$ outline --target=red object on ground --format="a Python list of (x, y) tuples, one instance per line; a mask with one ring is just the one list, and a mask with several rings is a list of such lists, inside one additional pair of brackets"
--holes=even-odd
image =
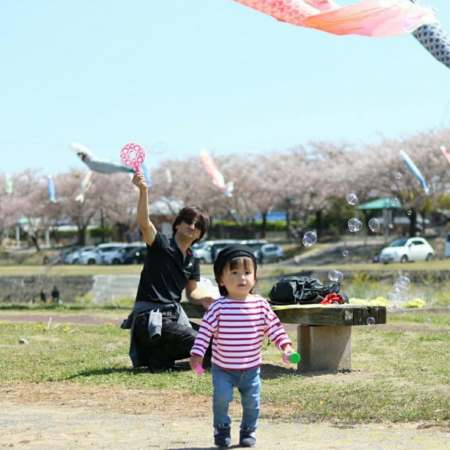
[(336, 293), (331, 293), (327, 295), (326, 295), (322, 301), (321, 300), (320, 304), (344, 304), (345, 302), (344, 298), (340, 295)]

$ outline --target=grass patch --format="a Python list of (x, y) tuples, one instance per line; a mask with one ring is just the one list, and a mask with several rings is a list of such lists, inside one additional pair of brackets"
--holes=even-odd
[[(310, 376), (298, 376), (294, 370), (281, 364), (279, 352), (271, 345), (264, 346), (263, 387), (263, 415), (308, 421), (365, 422), (411, 422), (424, 421), (448, 426), (450, 419), (450, 370), (448, 362), (450, 351), (450, 313), (414, 312), (389, 314), (387, 326), (353, 327), (353, 372), (349, 374)], [(131, 370), (128, 355), (128, 333), (113, 325), (81, 325), (55, 324), (50, 327), (43, 323), (0, 323), (0, 384), (55, 382), (142, 389), (173, 390), (198, 395), (211, 395), (210, 375), (198, 379), (189, 370), (157, 374)], [(30, 344), (19, 344), (20, 338), (26, 338)], [(292, 333), (291, 338), (295, 341), (296, 335)]]
[[(421, 272), (450, 271), (450, 258), (442, 260), (436, 260), (428, 262), (417, 262), (405, 264), (396, 263), (387, 265), (370, 263), (346, 264), (338, 263), (330, 265), (313, 265), (293, 264), (289, 265), (283, 264), (267, 264), (258, 266), (258, 272), (260, 277), (282, 276), (294, 274), (304, 271), (311, 271), (326, 272), (330, 270), (335, 269), (347, 272), (356, 272), (360, 271), (369, 272), (384, 272), (388, 271), (394, 273), (399, 271), (408, 272)], [(91, 266), (75, 265), (10, 265), (6, 266), (0, 266), (0, 276), (43, 275), (49, 273), (53, 276), (73, 276), (114, 275), (127, 275), (134, 274), (139, 275), (142, 269), (142, 265), (95, 265)], [(201, 269), (202, 275), (214, 277), (212, 264), (202, 264)]]

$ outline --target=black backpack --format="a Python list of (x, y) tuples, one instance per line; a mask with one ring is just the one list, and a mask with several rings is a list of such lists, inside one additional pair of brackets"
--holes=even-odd
[(306, 276), (291, 276), (289, 277), (285, 277), (276, 282), (271, 289), (269, 296), (271, 304), (276, 305), (303, 304), (309, 304), (320, 303), (323, 298), (330, 293), (338, 293), (340, 289), (340, 283), (336, 282), (324, 285), (317, 279)]

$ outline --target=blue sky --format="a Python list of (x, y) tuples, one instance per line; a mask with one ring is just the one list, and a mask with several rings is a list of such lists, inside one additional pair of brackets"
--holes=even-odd
[[(229, 0), (109, 0), (23, 0), (3, 2), (0, 20), (0, 50), (2, 55), (0, 115), (0, 172), (15, 172), (29, 168), (43, 169), (47, 174), (83, 167), (67, 146), (74, 141), (88, 145), (100, 158), (118, 159), (120, 147), (133, 140), (151, 149), (147, 161), (152, 165), (165, 158), (197, 157), (200, 148), (207, 147), (214, 153), (264, 152), (283, 149), (313, 139), (342, 140), (359, 143), (372, 142), (381, 134), (390, 137), (408, 136), (416, 132), (450, 125), (450, 71), (431, 57), (411, 35), (380, 39), (351, 36), (342, 37), (284, 24)], [(436, 8), (444, 28), (450, 33), (450, 3), (446, 0), (428, 0), (427, 4)]]

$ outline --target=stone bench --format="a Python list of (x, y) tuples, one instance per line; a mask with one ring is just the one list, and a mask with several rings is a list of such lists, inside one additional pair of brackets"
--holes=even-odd
[[(352, 326), (359, 326), (381, 324), (386, 324), (386, 308), (382, 306), (340, 305), (315, 305), (301, 305), (273, 306), (273, 309), (283, 323), (297, 324), (297, 346), (302, 358), (298, 365), (297, 370), (302, 373), (311, 372), (324, 372), (351, 371), (351, 342)], [(202, 307), (183, 302), (182, 306), (190, 318), (201, 318), (205, 312)]]

